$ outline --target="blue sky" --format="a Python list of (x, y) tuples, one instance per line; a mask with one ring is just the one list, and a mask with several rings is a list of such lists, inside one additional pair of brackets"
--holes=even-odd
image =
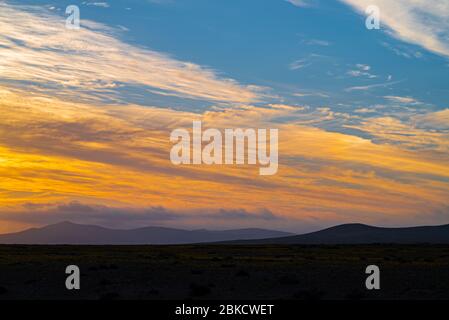
[[(20, 1), (21, 4), (31, 3), (54, 7), (62, 13), (67, 4), (79, 4), (81, 11), (81, 18), (100, 22), (115, 28), (127, 28), (119, 35), (122, 41), (167, 54), (176, 59), (191, 62), (214, 70), (223, 77), (235, 79), (240, 83), (267, 87), (267, 97), (263, 102), (278, 102), (316, 107), (327, 106), (350, 112), (352, 108), (368, 107), (372, 105), (398, 102), (383, 98), (387, 96), (409, 97), (419, 101), (419, 108), (430, 110), (445, 109), (449, 93), (449, 62), (447, 57), (433, 53), (419, 45), (400, 40), (393, 36), (386, 25), (380, 30), (369, 30), (365, 28), (364, 16), (353, 10), (348, 4), (337, 1), (309, 1), (310, 6), (298, 7), (287, 1), (279, 0), (214, 1), (206, 0), (141, 0), (123, 1), (111, 0), (106, 2), (98, 1)], [(189, 101), (144, 94), (137, 97), (131, 96), (127, 98), (137, 102), (176, 106), (201, 110), (208, 105), (208, 101)], [(364, 90), (353, 90), (349, 88), (373, 86)]]

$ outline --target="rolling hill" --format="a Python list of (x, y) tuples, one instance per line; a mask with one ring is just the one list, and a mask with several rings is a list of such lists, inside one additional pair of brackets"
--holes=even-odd
[(0, 244), (52, 244), (101, 245), (178, 244), (186, 244), (203, 243), (261, 245), (278, 244), (368, 244), (385, 244), (389, 243), (400, 244), (449, 244), (449, 225), (396, 228), (387, 228), (377, 227), (361, 224), (345, 224), (306, 234), (296, 235), (285, 232), (261, 229), (242, 229), (218, 231), (204, 230), (187, 230), (159, 227), (146, 227), (128, 230), (111, 229), (93, 225), (85, 225), (68, 222), (63, 222), (39, 228), (32, 228), (20, 232), (0, 235)]
[(306, 234), (276, 238), (231, 242), (234, 244), (372, 244), (376, 243), (383, 244), (389, 243), (400, 244), (449, 244), (449, 225), (435, 226), (405, 227), (407, 228), (385, 228), (359, 224), (344, 224), (319, 231)]
[(159, 227), (147, 227), (129, 230), (124, 230), (110, 229), (93, 225), (84, 225), (67, 222), (62, 222), (56, 224), (50, 225), (40, 228), (34, 228), (15, 233), (0, 235), (0, 244), (95, 244), (117, 245), (122, 244), (182, 244), (238, 240), (245, 239), (255, 239), (286, 236), (292, 233), (260, 229), (245, 229), (218, 231), (202, 230), (194, 230), (192, 231)]

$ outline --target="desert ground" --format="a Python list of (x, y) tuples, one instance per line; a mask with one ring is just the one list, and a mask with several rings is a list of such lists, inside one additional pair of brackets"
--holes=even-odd
[[(277, 245), (268, 246), (228, 245), (139, 246), (52, 246), (0, 245), (0, 299), (125, 299), (176, 300), (254, 299), (310, 300), (411, 299), (449, 299), (449, 245), (341, 245), (325, 246)], [(381, 290), (369, 291), (365, 288), (365, 268), (372, 264), (379, 265), (381, 272)], [(65, 268), (69, 265), (78, 265), (81, 271), (81, 289), (69, 291), (65, 287)]]

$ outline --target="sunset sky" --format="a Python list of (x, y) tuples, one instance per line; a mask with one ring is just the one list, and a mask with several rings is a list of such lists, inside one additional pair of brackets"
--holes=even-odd
[[(259, 227), (302, 233), (342, 223), (357, 222), (383, 226), (405, 226), (449, 223), (449, 2), (445, 0), (184, 0), (0, 1), (0, 234), (67, 220), (118, 228), (129, 228), (153, 225), (197, 229), (219, 229)], [(275, 176), (259, 176), (259, 166), (191, 165), (174, 166), (170, 161), (170, 131), (179, 128), (191, 129), (193, 120), (201, 120), (207, 128), (277, 128), (279, 132), (279, 170)], [(365, 8), (372, 3), (380, 8), (381, 30), (367, 30)], [(66, 29), (66, 6), (75, 4), (81, 9), (81, 29)]]

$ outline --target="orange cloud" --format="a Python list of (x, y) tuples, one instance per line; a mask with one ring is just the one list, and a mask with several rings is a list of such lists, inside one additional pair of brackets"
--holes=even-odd
[[(357, 221), (380, 224), (400, 224), (439, 223), (448, 218), (443, 213), (449, 206), (449, 166), (446, 153), (436, 150), (424, 153), (392, 143), (376, 144), (369, 140), (345, 134), (331, 132), (295, 123), (276, 123), (275, 119), (293, 114), (298, 119), (306, 109), (275, 105), (265, 107), (243, 106), (238, 108), (210, 111), (200, 114), (148, 107), (130, 106), (97, 106), (67, 102), (47, 97), (37, 97), (4, 89), (0, 89), (0, 110), (2, 117), (0, 124), (0, 206), (4, 212), (23, 213), (24, 204), (68, 203), (75, 201), (89, 205), (101, 205), (117, 208), (130, 208), (163, 207), (182, 214), (183, 210), (209, 210), (216, 213), (218, 208), (246, 210), (250, 213), (261, 209), (268, 210), (281, 219), (274, 222), (257, 222), (285, 228), (307, 223), (321, 226), (341, 222)], [(278, 175), (262, 177), (255, 166), (173, 166), (169, 159), (170, 144), (169, 135), (174, 128), (190, 128), (193, 120), (202, 120), (207, 127), (226, 128), (242, 127), (259, 128), (277, 127), (279, 131), (279, 147), (280, 163)]]

